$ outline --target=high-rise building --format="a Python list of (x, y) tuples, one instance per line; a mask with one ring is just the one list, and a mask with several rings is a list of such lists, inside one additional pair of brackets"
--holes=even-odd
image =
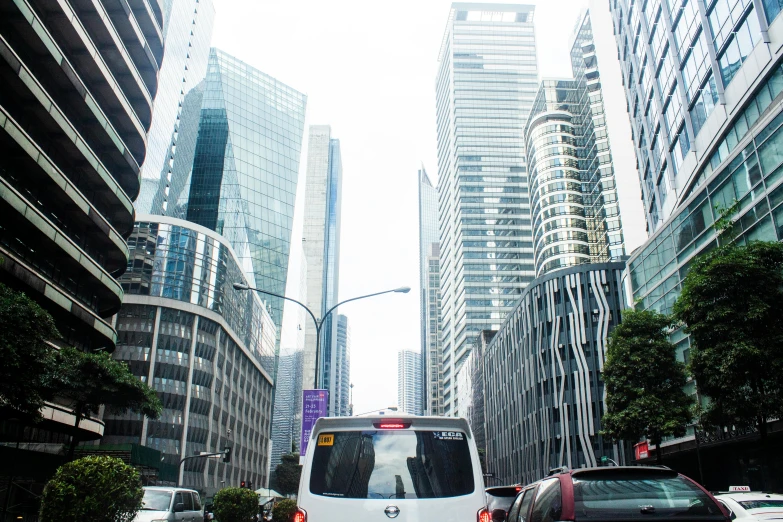
[(350, 408), (351, 401), (350, 390), (350, 362), (351, 336), (348, 318), (344, 315), (340, 314), (337, 318), (337, 328), (335, 362), (335, 369), (334, 373), (335, 377), (333, 389), (335, 396), (335, 415), (340, 416), (347, 416), (351, 415)]
[[(227, 239), (236, 253), (242, 268), (254, 287), (285, 296), (292, 224), (298, 175), (306, 96), (222, 51), (212, 48), (209, 54), (206, 78), (186, 94), (178, 125), (183, 147), (172, 145), (173, 162), (171, 190), (165, 202), (154, 209), (171, 216), (182, 218), (215, 231)], [(276, 326), (279, 346), (284, 300), (270, 296), (267, 303)]]
[(162, 33), (165, 44), (164, 58), (158, 74), (159, 91), (154, 104), (152, 123), (148, 135), (148, 147), (146, 156), (141, 168), (141, 187), (139, 195), (134, 204), (137, 212), (163, 215), (170, 195), (175, 152), (183, 147), (193, 149), (195, 145), (195, 137), (180, 133), (186, 94), (205, 78), (215, 13), (212, 0), (170, 0), (163, 3), (163, 14), (164, 24)]
[[(109, 7), (108, 2), (52, 2), (41, 0), (0, 1), (0, 259), (0, 282), (33, 298), (52, 315), (62, 338), (51, 341), (85, 350), (115, 351), (118, 336), (110, 318), (119, 310), (125, 293), (116, 278), (125, 271), (128, 261), (127, 239), (134, 227), (133, 201), (139, 193), (139, 170), (146, 153), (146, 135), (152, 122), (153, 104), (158, 88), (158, 72), (164, 54), (162, 4), (157, 0), (146, 1), (141, 9), (129, 9), (127, 3)], [(99, 439), (103, 434), (103, 425), (98, 419), (85, 419), (77, 424), (73, 410), (66, 405), (48, 404), (41, 411), (44, 420), (30, 428), (9, 419), (3, 422), (3, 475), (11, 477), (10, 462), (36, 463), (13, 466), (14, 481), (6, 481), (5, 506), (14, 505), (14, 518), (35, 517), (37, 513), (23, 511), (25, 503), (37, 505), (30, 492), (37, 491), (63, 461), (58, 453), (70, 434), (83, 441)]]
[[(739, 202), (734, 218), (737, 243), (753, 240), (783, 240), (783, 167), (783, 129), (783, 18), (779, 1), (720, 0), (713, 2), (635, 2), (617, 0), (610, 3), (644, 200), (650, 239), (629, 258), (625, 290), (630, 302), (641, 308), (669, 312), (681, 290), (682, 282), (694, 257), (725, 241), (717, 238), (713, 224), (721, 216), (716, 207), (725, 209)], [(691, 431), (686, 438), (663, 443), (662, 452), (695, 461), (697, 443)], [(681, 329), (670, 336), (677, 347), (678, 359), (686, 360), (691, 342)], [(715, 470), (714, 476), (733, 476), (730, 469)], [(701, 433), (702, 443), (715, 437)], [(718, 440), (725, 439), (723, 432), (717, 434)]]
[(442, 366), (440, 318), (439, 257), (437, 190), (430, 180), (423, 166), (418, 172), (419, 232), (420, 311), (422, 370), (422, 410), (426, 415), (443, 415), (443, 388), (441, 376)]
[[(101, 444), (138, 444), (161, 451), (164, 463), (178, 470), (177, 483), (214, 493), (225, 485), (237, 485), (242, 479), (264, 486), (268, 478), (273, 387), (276, 357), (274, 324), (259, 294), (234, 290), (233, 282), (249, 282), (237, 255), (226, 239), (210, 229), (180, 219), (137, 214), (137, 222), (129, 241), (131, 257), (127, 272), (120, 278), (125, 294), (124, 304), (115, 319), (119, 337), (115, 357), (128, 363), (132, 373), (156, 390), (164, 406), (159, 420), (151, 420), (133, 413), (104, 415), (105, 433)], [(180, 458), (202, 452), (219, 452), (228, 447), (233, 448), (230, 464), (214, 459), (188, 460), (180, 469)]]
[(438, 140), (438, 174), (441, 311), (444, 415), (452, 415), (456, 412), (454, 382), (456, 373), (481, 330), (498, 329), (525, 287), (534, 276), (529, 187), (522, 134), (538, 84), (534, 24), (534, 6), (505, 4), (453, 3), (440, 51), (436, 87), (436, 105)]
[[(342, 166), (339, 140), (332, 138), (330, 126), (325, 125), (313, 125), (309, 131), (303, 238), (303, 246), (308, 269), (307, 288), (308, 308), (319, 318), (337, 303), (337, 295), (339, 283), (339, 264)], [(321, 345), (320, 360), (317, 365), (315, 360), (316, 332), (314, 325), (308, 322), (306, 329), (306, 348), (304, 362), (304, 387), (316, 389), (315, 366), (319, 368), (318, 387), (330, 390), (329, 407), (330, 415), (337, 411), (336, 401), (338, 394), (333, 386), (336, 379), (335, 343), (337, 339), (336, 316), (329, 315), (326, 319), (321, 331)]]
[(423, 415), (421, 397), (422, 392), (421, 369), (421, 357), (419, 352), (408, 350), (399, 350), (398, 355), (398, 407), (401, 412), (413, 415)]

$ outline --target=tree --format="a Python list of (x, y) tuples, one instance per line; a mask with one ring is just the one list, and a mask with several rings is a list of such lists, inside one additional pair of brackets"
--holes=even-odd
[(131, 522), (142, 506), (143, 490), (139, 474), (133, 467), (114, 457), (98, 456), (89, 456), (68, 463), (60, 467), (44, 489), (41, 501), (40, 519), (49, 522), (71, 522), (77, 520), (96, 522)]
[[(71, 348), (64, 348), (58, 351), (55, 358), (58, 369), (57, 378), (57, 396), (72, 401), (76, 417), (75, 427), (84, 418), (92, 414), (97, 414), (100, 406), (104, 405), (111, 413), (122, 413), (128, 410), (145, 415), (150, 418), (157, 418), (163, 408), (155, 391), (132, 374), (125, 363), (115, 360), (106, 352), (87, 353)], [(73, 435), (67, 456), (71, 460), (79, 437)]]
[(690, 369), (700, 392), (711, 400), (703, 411), (702, 422), (706, 427), (757, 427), (762, 438), (766, 440), (768, 419), (783, 416), (783, 290), (783, 244), (776, 242), (752, 242), (744, 246), (728, 243), (697, 258), (692, 264), (683, 282), (683, 291), (674, 306), (675, 317), (684, 323), (691, 340)]
[(298, 493), (300, 478), (301, 478), (302, 466), (299, 465), (299, 453), (293, 453), (291, 454), (285, 454), (281, 456), (281, 463), (275, 467), (276, 483), (279, 492), (285, 495), (290, 495)]
[(658, 464), (662, 461), (660, 445), (663, 437), (671, 435), (684, 435), (686, 425), (692, 420), (692, 400), (683, 390), (686, 380), (685, 366), (676, 360), (675, 348), (668, 339), (668, 330), (672, 325), (672, 318), (651, 310), (625, 310), (623, 314), (623, 320), (613, 331), (609, 340), (603, 374), (606, 391), (606, 412), (602, 420), (603, 434), (615, 440), (637, 441), (644, 436), (656, 445)]
[(214, 496), (213, 503), (215, 518), (221, 522), (246, 522), (250, 520), (253, 515), (257, 514), (259, 509), (259, 503), (258, 495), (253, 491), (248, 489), (232, 487), (234, 488), (225, 488), (221, 490)]
[(19, 415), (36, 420), (41, 418), (40, 411), (46, 400), (52, 399), (51, 380), (54, 371), (54, 349), (48, 345), (47, 341), (59, 340), (60, 335), (50, 314), (25, 294), (0, 284), (0, 361), (0, 405), (4, 410), (4, 417)]
[(290, 521), (297, 509), (297, 505), (295, 501), (291, 499), (283, 499), (275, 504), (272, 511), (272, 521)]

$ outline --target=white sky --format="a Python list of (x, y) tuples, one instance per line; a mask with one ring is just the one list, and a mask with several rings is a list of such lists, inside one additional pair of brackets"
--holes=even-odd
[[(307, 124), (329, 124), (342, 149), (343, 173), (340, 299), (401, 286), (412, 286), (410, 294), (391, 294), (346, 305), (339, 310), (348, 317), (352, 332), (351, 369), (356, 413), (397, 404), (397, 350), (419, 348), (417, 169), (422, 161), (434, 182), (436, 171), (435, 81), (437, 57), (451, 4), (450, 0), (215, 0), (216, 18), (213, 45), (308, 95)], [(536, 5), (536, 27), (540, 76), (570, 77), (569, 49), (572, 30), (580, 10), (587, 6), (587, 0), (545, 0), (528, 2)], [(592, 0), (592, 16), (610, 125), (613, 116), (627, 127), (628, 123), (606, 0)], [(628, 253), (645, 239), (633, 153), (628, 145), (626, 159), (615, 158)], [(300, 242), (306, 166), (306, 143), (302, 154), (293, 244)], [(299, 268), (293, 254), (289, 276), (289, 295), (294, 296)], [(624, 140), (629, 145), (630, 135), (626, 128), (612, 129), (613, 149)], [(612, 72), (617, 80), (607, 92), (607, 77)]]

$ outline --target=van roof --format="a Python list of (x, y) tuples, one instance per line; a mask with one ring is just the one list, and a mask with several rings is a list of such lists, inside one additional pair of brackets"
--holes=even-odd
[(196, 490), (188, 488), (181, 487), (165, 486), (144, 486), (143, 489), (145, 490), (168, 491), (184, 491), (197, 492)]
[(325, 417), (319, 418), (313, 428), (311, 438), (315, 438), (316, 433), (328, 430), (372, 430), (376, 428), (372, 424), (381, 421), (403, 420), (411, 423), (412, 429), (457, 430), (465, 432), (472, 439), (472, 434), (466, 420), (462, 418), (450, 417), (436, 417), (414, 416), (401, 414), (387, 415), (379, 415), (375, 414), (352, 417)]

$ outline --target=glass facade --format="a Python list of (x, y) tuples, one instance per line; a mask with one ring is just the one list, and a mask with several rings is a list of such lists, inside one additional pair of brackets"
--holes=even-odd
[(125, 302), (115, 320), (119, 337), (115, 358), (128, 362), (133, 374), (157, 390), (164, 407), (160, 419), (151, 420), (136, 414), (105, 415), (106, 430), (101, 444), (138, 443), (161, 451), (166, 464), (178, 465), (181, 457), (203, 451), (216, 452), (232, 446), (232, 461), (228, 465), (213, 459), (197, 459), (186, 463), (180, 475), (180, 484), (213, 493), (224, 485), (237, 485), (244, 479), (258, 485), (266, 484), (270, 450), (273, 378), (275, 367), (275, 326), (264, 304), (256, 293), (236, 291), (233, 282), (247, 282), (238, 258), (226, 240), (210, 230), (174, 218), (140, 215), (129, 241), (131, 253), (127, 271), (120, 279), (126, 294)]
[(421, 357), (420, 353), (409, 350), (402, 350), (398, 352), (398, 379), (397, 404), (400, 411), (412, 415), (423, 415), (421, 396), (422, 394), (421, 367)]
[(621, 276), (625, 263), (618, 263), (585, 264), (552, 272), (534, 281), (524, 292), (517, 306), (491, 341), (483, 354), (484, 413), (486, 430), (486, 464), (501, 483), (530, 483), (543, 478), (555, 467), (567, 466), (571, 469), (597, 466), (601, 456), (608, 456), (623, 465), (624, 450), (602, 438), (600, 421), (604, 412), (604, 387), (600, 378), (609, 334), (619, 321), (623, 303)]
[[(303, 238), (303, 245), (307, 266), (307, 306), (319, 318), (338, 302), (341, 200), (342, 180), (342, 166), (339, 140), (332, 138), (330, 126), (319, 125), (310, 127), (309, 131)], [(318, 387), (330, 390), (329, 411), (333, 415), (340, 409), (338, 405), (340, 392), (336, 384), (341, 365), (336, 348), (337, 339), (336, 314), (326, 318), (321, 331), (321, 358), (318, 365), (320, 373)], [(315, 388), (315, 358), (316, 334), (314, 325), (308, 320), (306, 324), (305, 388)]]
[(437, 188), (433, 186), (423, 166), (418, 172), (419, 229), (420, 312), (422, 368), (422, 409), (428, 415), (442, 415), (443, 402), (441, 336), (440, 322), (439, 253), (437, 194)]
[(141, 169), (141, 188), (138, 197), (134, 203), (137, 213), (165, 215), (164, 208), (171, 194), (175, 153), (184, 147), (193, 149), (196, 137), (180, 131), (186, 109), (185, 98), (191, 89), (205, 78), (215, 13), (212, 0), (168, 0), (163, 3), (164, 13), (163, 35), (165, 43), (164, 59), (158, 72), (159, 90), (155, 100), (152, 123), (147, 137), (148, 147), (147, 154)]
[(456, 411), (454, 383), (456, 373), (481, 330), (498, 328), (534, 275), (529, 190), (522, 132), (538, 86), (534, 28), (534, 7), (526, 5), (453, 3), (440, 51), (436, 87), (436, 107), (438, 142), (438, 184), (442, 350), (444, 415), (453, 415)]
[(351, 333), (348, 318), (344, 315), (337, 315), (337, 332), (335, 362), (335, 377), (333, 389), (336, 395), (335, 400), (335, 415), (340, 416), (350, 416), (351, 399), (350, 388), (351, 381), (350, 374), (350, 361)]

